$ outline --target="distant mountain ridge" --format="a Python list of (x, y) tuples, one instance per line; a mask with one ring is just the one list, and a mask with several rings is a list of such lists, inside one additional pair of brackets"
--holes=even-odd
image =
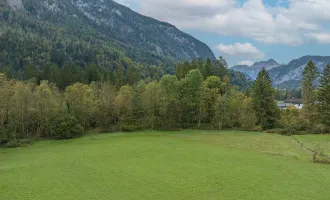
[(285, 87), (287, 85), (293, 87), (300, 87), (300, 82), (302, 78), (302, 73), (304, 69), (304, 68), (311, 59), (318, 69), (320, 73), (322, 73), (324, 68), (327, 64), (330, 64), (330, 56), (304, 56), (300, 58), (290, 61), (287, 65), (283, 65), (273, 69), (269, 70), (269, 73), (273, 81), (274, 85)]
[(321, 74), (326, 65), (330, 63), (330, 56), (304, 56), (302, 57), (291, 61), (286, 65), (282, 65), (278, 64), (275, 60), (271, 59), (267, 61), (262, 61), (256, 63), (250, 67), (245, 65), (240, 65), (232, 67), (233, 70), (241, 72), (248, 75), (247, 78), (250, 77), (255, 79), (257, 74), (263, 66), (268, 70), (271, 77), (275, 86), (283, 88), (296, 88), (300, 87), (300, 82), (302, 78), (302, 73), (304, 68), (311, 59), (317, 67)]
[(252, 65), (253, 66), (241, 65), (234, 66), (230, 69), (232, 69), (235, 71), (241, 72), (247, 75), (248, 75), (247, 78), (256, 79), (256, 78), (258, 74), (262, 68), (266, 68), (268, 70), (275, 68), (281, 65), (274, 60), (275, 59), (271, 59), (267, 61), (265, 61), (257, 62)]

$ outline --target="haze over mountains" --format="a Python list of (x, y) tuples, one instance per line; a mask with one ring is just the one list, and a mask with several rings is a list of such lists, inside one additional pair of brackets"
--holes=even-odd
[(244, 73), (248, 78), (255, 79), (259, 71), (264, 67), (268, 70), (271, 77), (275, 86), (283, 87), (288, 88), (295, 88), (300, 87), (300, 81), (302, 78), (302, 73), (304, 68), (311, 59), (319, 70), (321, 74), (326, 65), (330, 63), (330, 56), (305, 56), (300, 58), (292, 60), (287, 64), (278, 64), (275, 60), (271, 59), (267, 61), (258, 62), (251, 66), (243, 65), (239, 65), (231, 67), (234, 71), (238, 71)]

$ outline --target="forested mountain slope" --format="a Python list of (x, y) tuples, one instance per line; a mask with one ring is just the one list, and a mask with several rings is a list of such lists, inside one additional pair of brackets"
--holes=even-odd
[(62, 89), (76, 82), (89, 83), (93, 81), (109, 81), (118, 86), (127, 84), (132, 85), (136, 83), (141, 79), (146, 80), (158, 80), (165, 74), (175, 74), (177, 65), (181, 64), (185, 61), (198, 61), (204, 66), (206, 59), (212, 63), (212, 68), (220, 68), (226, 71), (219, 78), (225, 74), (231, 78), (234, 85), (245, 88), (250, 84), (241, 73), (237, 73), (230, 70), (225, 70), (225, 66), (220, 66), (209, 47), (189, 35), (182, 32), (171, 25), (139, 14), (126, 7), (109, 0), (100, 1), (96, 0), (72, 0), (68, 1), (60, 0), (0, 0), (0, 72), (5, 72), (9, 77), (24, 80), (35, 78), (37, 82), (41, 80), (48, 80)]
[[(57, 45), (57, 49), (65, 51), (76, 42), (71, 38), (75, 37), (78, 42), (86, 41), (89, 47), (98, 42), (98, 47), (103, 45), (117, 49), (133, 60), (139, 62), (159, 65), (165, 61), (170, 62), (181, 60), (191, 60), (199, 58), (206, 58), (215, 59), (214, 55), (208, 46), (187, 34), (183, 33), (173, 26), (139, 14), (122, 5), (110, 0), (4, 0), (0, 0), (1, 11), (2, 37), (7, 38), (10, 31), (17, 31), (21, 33), (29, 33), (37, 38), (28, 38), (34, 40), (38, 39), (47, 40), (51, 42), (58, 42), (55, 40), (61, 40), (61, 44)], [(61, 39), (65, 36), (65, 40)]]

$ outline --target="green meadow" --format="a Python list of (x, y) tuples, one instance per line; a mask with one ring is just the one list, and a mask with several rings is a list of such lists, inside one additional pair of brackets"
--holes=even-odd
[[(227, 199), (246, 199), (257, 200), (261, 199), (326, 200), (330, 199), (330, 165), (311, 163), (312, 155), (298, 144), (293, 137), (253, 132), (225, 131), (199, 131), (188, 130), (175, 132), (155, 131), (147, 131), (134, 133), (90, 134), (79, 139), (60, 141), (39, 141), (30, 146), (13, 149), (0, 149), (0, 200), (28, 199), (39, 200), (46, 200), (58, 199), (62, 200), (111, 199), (139, 199), (143, 200), (168, 199)], [(325, 153), (330, 153), (330, 135), (307, 135), (305, 136), (294, 136), (305, 145), (312, 149), (318, 145), (322, 147)]]

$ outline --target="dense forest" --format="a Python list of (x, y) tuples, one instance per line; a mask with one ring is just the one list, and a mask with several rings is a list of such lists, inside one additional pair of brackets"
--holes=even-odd
[[(37, 84), (42, 80), (49, 80), (50, 83), (54, 83), (62, 90), (73, 83), (78, 82), (89, 84), (93, 81), (111, 81), (113, 84), (120, 85), (128, 84), (132, 85), (141, 79), (145, 79), (158, 80), (164, 74), (176, 74), (176, 65), (184, 65), (186, 70), (194, 68), (199, 68), (202, 72), (205, 62), (217, 71), (205, 73), (212, 73), (222, 76), (225, 74), (232, 78), (233, 84), (239, 86), (243, 89), (247, 88), (251, 83), (240, 73), (226, 69), (225, 63), (215, 60), (209, 60), (205, 59), (193, 60), (190, 65), (174, 58), (161, 56), (155, 53), (151, 53), (145, 50), (124, 44), (110, 38), (92, 29), (88, 29), (77, 26), (66, 26), (62, 24), (61, 26), (45, 21), (38, 20), (30, 16), (4, 9), (0, 14), (0, 20), (5, 23), (0, 23), (0, 72), (6, 73), (9, 78), (14, 78), (20, 80), (28, 80), (35, 77)], [(120, 83), (115, 83), (115, 81), (120, 79), (116, 76), (124, 76)]]
[[(185, 72), (185, 65), (191, 66), (192, 62), (177, 66), (177, 75), (166, 75), (152, 79), (138, 80), (132, 84), (124, 84), (123, 76), (117, 76), (118, 80), (114, 84), (110, 81), (93, 81), (89, 84), (77, 82), (69, 85), (63, 90), (50, 81), (41, 81), (37, 83), (35, 79), (24, 81), (9, 78), (3, 73), (0, 77), (0, 140), (1, 144), (10, 146), (15, 145), (22, 139), (34, 139), (47, 138), (62, 139), (76, 137), (91, 129), (96, 129), (100, 131), (132, 131), (146, 129), (163, 129), (168, 130), (189, 128), (194, 129), (224, 129), (265, 130), (280, 128), (280, 133), (292, 134), (302, 131), (307, 131), (315, 133), (328, 133), (330, 125), (328, 117), (330, 110), (330, 64), (326, 67), (321, 78), (321, 85), (318, 89), (314, 84), (315, 80), (318, 76), (315, 65), (311, 62), (305, 67), (303, 85), (304, 109), (301, 111), (293, 107), (282, 111), (276, 106), (275, 91), (267, 71), (263, 69), (249, 92), (243, 93), (236, 86), (232, 85), (229, 75), (218, 76), (206, 67), (202, 69), (204, 74), (197, 68), (190, 69)], [(204, 73), (210, 71), (209, 76)], [(204, 66), (209, 66), (208, 61)]]

